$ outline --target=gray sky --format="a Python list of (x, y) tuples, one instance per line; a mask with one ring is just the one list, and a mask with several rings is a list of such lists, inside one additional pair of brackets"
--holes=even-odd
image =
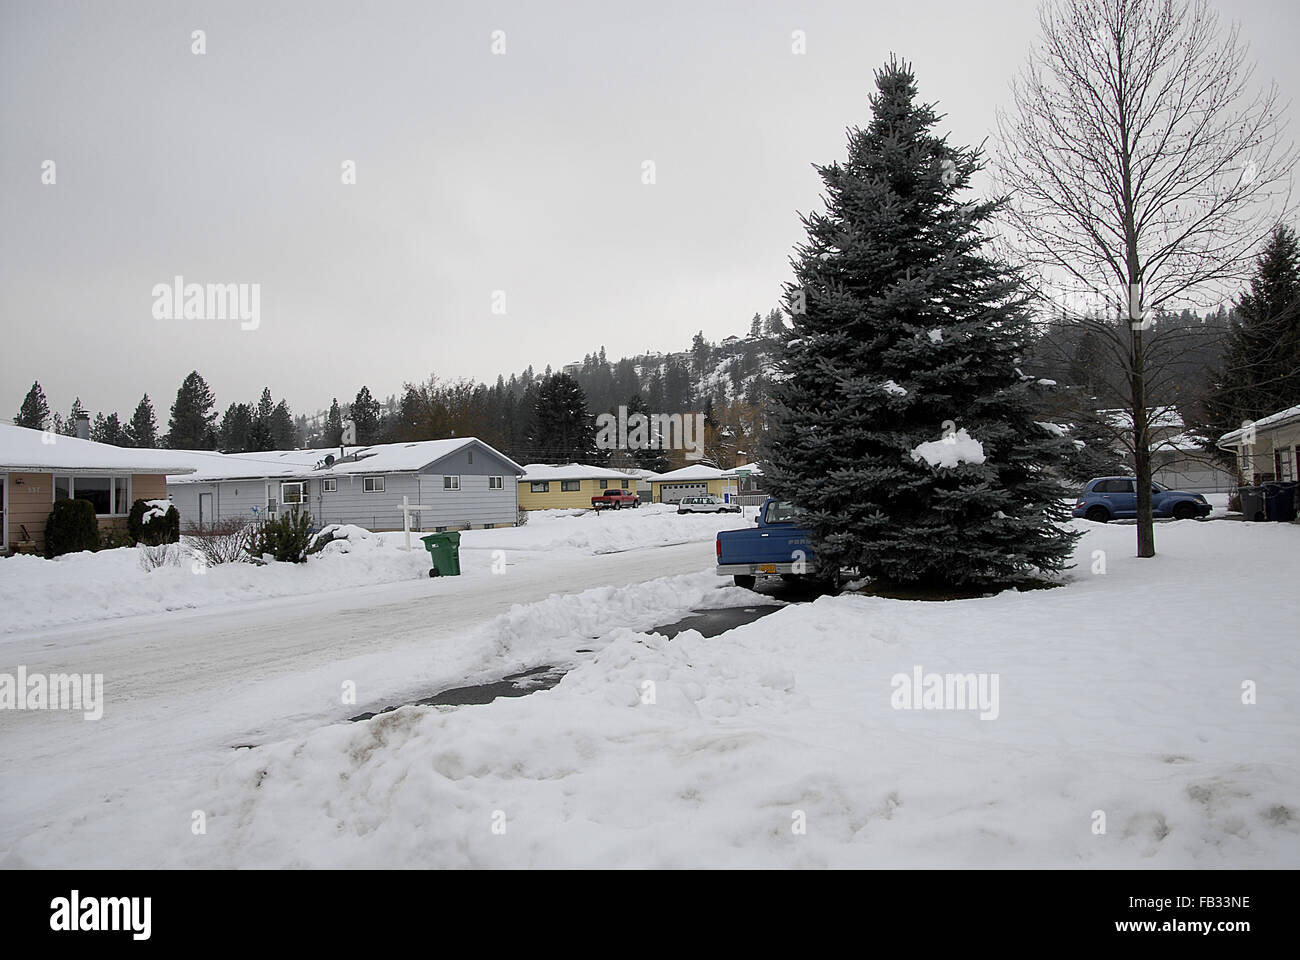
[[(866, 123), (873, 70), (893, 51), (914, 63), (924, 100), (937, 101), (955, 144), (984, 141), (1037, 32), (1036, 5), (1026, 0), (926, 3), (834, 2), (330, 2), (248, 3), (0, 1), (0, 383), (0, 417), (12, 417), (33, 378), (40, 380), (54, 409), (66, 411), (76, 393), (88, 408), (130, 414), (143, 391), (152, 394), (162, 427), (182, 376), (197, 367), (224, 405), (256, 398), (265, 384), (300, 413), (352, 397), (364, 382), (381, 398), (424, 376), (490, 378), (529, 365), (559, 367), (604, 344), (609, 356), (685, 348), (696, 329), (712, 339), (746, 332), (749, 316), (775, 306), (792, 247), (803, 235), (795, 212), (816, 207), (820, 183), (809, 164), (842, 158), (846, 125)], [(1239, 20), (1262, 82), (1276, 78), (1287, 101), (1300, 85), (1295, 0), (1218, 0), (1222, 20)], [(180, 274), (189, 282), (261, 284), (260, 327), (244, 331), (237, 320), (154, 319), (152, 287)], [(342, 163), (356, 162), (356, 185), (341, 184)], [(794, 30), (805, 31), (807, 54), (791, 53)], [(206, 54), (193, 55), (191, 32), (206, 33)], [(505, 55), (491, 53), (494, 30), (505, 31)], [(40, 182), (46, 160), (56, 162), (56, 184)], [(505, 291), (505, 316), (491, 312), (496, 290)], [(641, 183), (646, 160), (655, 163), (655, 184)]]

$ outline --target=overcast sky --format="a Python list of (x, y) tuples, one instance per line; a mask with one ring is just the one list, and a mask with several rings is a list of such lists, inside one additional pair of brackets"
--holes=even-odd
[[(32, 380), (40, 379), (53, 409), (65, 412), (78, 393), (88, 408), (130, 414), (143, 391), (152, 394), (162, 427), (181, 378), (196, 367), (214, 388), (220, 405), (256, 398), (265, 384), (300, 413), (353, 397), (363, 382), (380, 398), (430, 374), (490, 380), (528, 365), (558, 367), (604, 345), (609, 356), (685, 348), (697, 329), (713, 340), (746, 332), (750, 315), (774, 307), (801, 229), (796, 213), (817, 207), (820, 183), (810, 164), (843, 158), (845, 126), (866, 123), (873, 70), (893, 51), (913, 62), (924, 100), (937, 101), (955, 144), (984, 141), (1037, 32), (1036, 5), (1026, 0), (963, 2), (545, 2), (60, 2), (0, 0), (0, 417), (12, 418)], [(1221, 18), (1240, 21), (1262, 82), (1276, 78), (1287, 101), (1300, 89), (1300, 15), (1295, 0), (1218, 0)], [(188, 282), (260, 284), (260, 326), (242, 331), (237, 320), (155, 319), (153, 287), (179, 275)], [(356, 163), (356, 184), (341, 183), (344, 161)], [(806, 55), (791, 52), (796, 29), (806, 35)], [(194, 30), (204, 30), (206, 53), (192, 53)], [(493, 31), (504, 31), (505, 55), (493, 54)], [(505, 315), (493, 314), (494, 291), (504, 291)], [(55, 184), (41, 183), (47, 160), (55, 161)], [(643, 184), (643, 162), (654, 162), (655, 184)]]

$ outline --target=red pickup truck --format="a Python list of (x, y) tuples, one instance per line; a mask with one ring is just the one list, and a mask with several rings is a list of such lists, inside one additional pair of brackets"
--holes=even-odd
[(593, 497), (591, 501), (593, 508), (598, 509), (607, 508), (620, 509), (624, 506), (639, 507), (639, 496), (626, 490), (618, 489), (607, 489), (601, 495)]

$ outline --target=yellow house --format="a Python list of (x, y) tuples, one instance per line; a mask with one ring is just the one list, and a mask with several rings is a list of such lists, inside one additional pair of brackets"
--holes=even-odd
[(520, 510), (591, 508), (591, 498), (600, 495), (605, 489), (620, 489), (636, 493), (636, 477), (610, 469), (582, 464), (552, 465), (542, 464), (529, 464), (524, 467), (525, 472), (518, 482), (518, 501)]
[(735, 473), (700, 464), (696, 464), (662, 474), (651, 481), (653, 502), (675, 503), (686, 497), (713, 495), (721, 498), (728, 494), (734, 495), (739, 492)]

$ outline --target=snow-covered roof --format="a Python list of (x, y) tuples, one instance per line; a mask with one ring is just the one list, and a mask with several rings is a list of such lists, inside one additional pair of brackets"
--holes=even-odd
[[(1300, 404), (1283, 410), (1253, 422), (1256, 433), (1263, 429), (1280, 427), (1291, 423), (1300, 420)], [(1245, 429), (1238, 429), (1221, 436), (1220, 444), (1233, 445), (1241, 441)]]
[(732, 476), (717, 468), (701, 464), (696, 464), (658, 475), (654, 482), (680, 482), (712, 480)]
[[(1184, 423), (1176, 406), (1167, 406), (1148, 408), (1148, 430), (1161, 429), (1183, 429)], [(1095, 412), (1116, 430), (1132, 431), (1132, 413), (1126, 409), (1102, 409)]]
[(588, 479), (613, 480), (623, 480), (628, 478), (630, 474), (606, 468), (583, 464), (572, 463), (563, 465), (531, 464), (524, 466), (524, 475), (519, 478), (520, 482), (541, 482)]
[(0, 470), (46, 472), (56, 470), (68, 472), (102, 471), (131, 472), (154, 474), (187, 474), (195, 469), (196, 461), (183, 451), (125, 448), (0, 422)]
[(657, 480), (661, 474), (649, 470), (637, 468), (617, 468), (619, 473), (643, 480)]
[(724, 476), (728, 478), (733, 478), (738, 477), (738, 471), (746, 471), (749, 476), (763, 476), (763, 471), (761, 465), (756, 463), (739, 465), (725, 472)]
[(1205, 451), (1202, 443), (1198, 438), (1188, 432), (1169, 437), (1152, 445), (1154, 449), (1172, 449), (1182, 451)]
[[(191, 451), (198, 461), (196, 473), (176, 478), (176, 482), (199, 482), (223, 480), (312, 476), (368, 475), (419, 471), (470, 445), (476, 445), (494, 453), (520, 472), (524, 469), (475, 437), (345, 447), (341, 458), (337, 448), (222, 454), (210, 451)], [(331, 466), (317, 468), (328, 455), (336, 458)]]

